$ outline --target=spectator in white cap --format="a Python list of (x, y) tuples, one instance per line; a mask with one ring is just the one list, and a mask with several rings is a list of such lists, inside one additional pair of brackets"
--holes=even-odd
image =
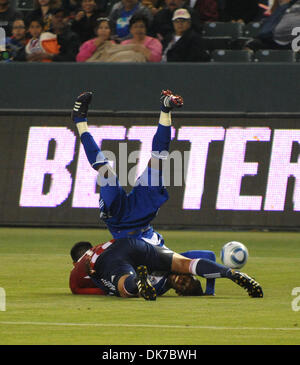
[(174, 32), (168, 36), (163, 44), (164, 48), (162, 61), (169, 62), (206, 62), (210, 61), (210, 57), (208, 52), (205, 48), (205, 44), (202, 39), (202, 37), (191, 28), (191, 16), (188, 10), (184, 8), (180, 8), (175, 11), (172, 18)]
[(193, 30), (194, 30), (200, 34), (202, 34), (203, 24), (198, 12), (188, 6), (186, 0), (164, 0), (165, 4), (164, 8), (155, 14), (150, 30), (150, 35), (157, 38), (163, 42), (168, 34), (173, 32), (173, 24), (172, 19), (175, 11), (182, 8), (186, 9), (190, 13), (192, 26)]

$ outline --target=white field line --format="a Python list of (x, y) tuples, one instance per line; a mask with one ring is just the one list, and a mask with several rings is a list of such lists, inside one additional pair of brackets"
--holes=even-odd
[(299, 331), (300, 327), (280, 327), (276, 328), (272, 327), (237, 327), (215, 326), (179, 325), (170, 325), (148, 324), (141, 324), (107, 323), (72, 323), (50, 322), (31, 322), (21, 321), (17, 322), (7, 321), (0, 321), (0, 325), (31, 325), (54, 326), (61, 326), (95, 327), (108, 327), (147, 328), (183, 329), (197, 329), (220, 330), (244, 330), (248, 331), (250, 330), (259, 331), (263, 330), (272, 331)]

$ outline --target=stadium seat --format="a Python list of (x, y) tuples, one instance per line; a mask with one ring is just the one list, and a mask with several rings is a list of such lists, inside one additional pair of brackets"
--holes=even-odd
[(211, 62), (251, 62), (253, 53), (252, 51), (244, 50), (215, 50), (211, 52)]
[(258, 22), (251, 22), (247, 24), (246, 24), (243, 29), (243, 37), (250, 38), (255, 38), (258, 34), (260, 30), (261, 24)]
[(239, 23), (221, 22), (206, 22), (208, 23), (204, 23), (202, 35), (205, 37), (230, 37), (234, 39), (239, 37), (243, 35), (243, 24)]
[(35, 7), (34, 0), (15, 0), (15, 6), (16, 10), (23, 12), (27, 12), (35, 10)]
[(206, 49), (210, 50), (211, 51), (217, 49), (231, 49), (232, 43), (232, 38), (230, 37), (202, 37), (202, 38), (205, 43)]
[(239, 23), (212, 22), (208, 22), (204, 24), (202, 34), (205, 41), (207, 45), (207, 47), (210, 51), (220, 49), (231, 49), (234, 41), (243, 35), (243, 25)]
[(255, 52), (254, 57), (254, 61), (257, 62), (296, 62), (296, 53), (291, 50), (259, 50)]
[(243, 30), (243, 34), (234, 40), (235, 41), (231, 43), (232, 49), (243, 49), (245, 45), (249, 40), (254, 38), (258, 35), (260, 28), (261, 24), (258, 22), (252, 22), (245, 25), (244, 24)]

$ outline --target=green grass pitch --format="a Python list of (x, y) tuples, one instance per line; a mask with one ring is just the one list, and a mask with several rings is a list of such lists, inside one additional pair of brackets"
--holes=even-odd
[(293, 310), (292, 301), (295, 309), (300, 308), (300, 298), (292, 294), (292, 290), (300, 286), (300, 233), (274, 232), (217, 232), (161, 231), (168, 247), (178, 252), (190, 249), (207, 249), (215, 251), (219, 262), (219, 252), (224, 243), (233, 240), (241, 241), (249, 248), (249, 261), (242, 270), (255, 278), (262, 285), (265, 295), (263, 299), (250, 298), (244, 290), (229, 280), (225, 279), (217, 279), (215, 297), (178, 297), (173, 290), (153, 302), (148, 302), (141, 298), (125, 299), (114, 297), (84, 296), (71, 295), (68, 285), (69, 273), (72, 267), (69, 252), (72, 244), (80, 240), (89, 240), (94, 244), (104, 242), (110, 238), (108, 231), (93, 229), (0, 228), (0, 286), (6, 291), (6, 311), (0, 311), (0, 345), (7, 345), (161, 345), (271, 345), (300, 344), (300, 311)]

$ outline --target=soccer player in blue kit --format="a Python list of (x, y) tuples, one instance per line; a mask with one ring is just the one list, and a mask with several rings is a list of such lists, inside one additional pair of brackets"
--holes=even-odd
[(208, 280), (207, 290), (209, 294), (214, 292), (214, 279), (222, 277), (228, 278), (245, 289), (251, 297), (262, 297), (263, 293), (260, 285), (253, 279), (245, 274), (231, 269), (205, 257), (186, 257), (169, 250), (164, 244), (163, 238), (150, 224), (156, 215), (159, 209), (168, 199), (168, 192), (163, 184), (162, 169), (162, 161), (168, 157), (168, 152), (171, 139), (171, 110), (183, 106), (183, 100), (181, 96), (173, 94), (170, 90), (163, 90), (160, 97), (161, 109), (158, 127), (152, 142), (152, 156), (147, 167), (137, 181), (128, 195), (120, 185), (116, 174), (110, 166), (107, 160), (88, 130), (87, 118), (88, 108), (92, 98), (92, 92), (84, 92), (76, 99), (72, 113), (72, 119), (75, 123), (83, 146), (90, 165), (98, 172), (97, 182), (100, 187), (100, 217), (106, 224), (114, 239), (113, 243), (99, 254), (93, 252), (90, 256), (90, 265), (89, 274), (96, 285), (108, 294), (126, 297), (141, 295), (147, 300), (156, 300), (156, 291), (148, 279), (148, 273), (174, 273), (198, 275)]

